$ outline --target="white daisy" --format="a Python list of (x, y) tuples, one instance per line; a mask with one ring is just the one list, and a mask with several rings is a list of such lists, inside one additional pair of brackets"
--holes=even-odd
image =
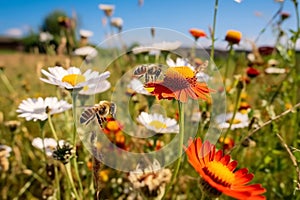
[(143, 83), (139, 80), (135, 78), (133, 78), (128, 85), (127, 84), (128, 89), (132, 90), (137, 93), (147, 95), (151, 95), (144, 87)]
[(10, 155), (11, 150), (12, 152), (12, 148), (6, 145), (0, 145), (0, 152), (5, 151), (5, 153), (4, 155), (3, 153), (4, 157), (9, 157)]
[(49, 66), (48, 71), (44, 70), (42, 70), (42, 72), (48, 79), (43, 78), (39, 78), (43, 81), (47, 83), (59, 86), (69, 90), (76, 89), (80, 90), (87, 86), (91, 84), (96, 84), (106, 79), (110, 76), (110, 72), (107, 71), (103, 73), (99, 74), (99, 72), (93, 71), (89, 69), (84, 73), (82, 74), (81, 70), (79, 68), (75, 67), (71, 67), (67, 70), (62, 67), (55, 66), (57, 67), (50, 67)]
[(63, 140), (59, 140), (57, 144), (57, 141), (55, 139), (51, 138), (44, 138), (44, 141), (42, 138), (36, 137), (38, 138), (34, 138), (32, 142), (32, 146), (43, 151), (44, 150), (44, 146), (45, 144), (45, 148), (46, 154), (47, 156), (52, 157), (53, 153), (57, 147), (58, 144), (61, 148), (66, 142)]
[[(239, 112), (237, 112), (233, 121), (233, 123), (231, 127), (231, 131), (232, 130), (240, 128), (248, 127), (249, 123), (248, 115), (247, 114), (243, 114)], [(218, 123), (220, 128), (229, 128), (231, 119), (232, 119), (233, 115), (233, 113), (229, 113), (227, 114), (221, 114), (216, 117), (216, 122)]]
[(79, 31), (80, 36), (85, 38), (89, 38), (89, 37), (93, 36), (93, 32), (88, 30), (82, 29)]
[(286, 69), (282, 68), (274, 67), (269, 67), (264, 70), (266, 74), (282, 74), (286, 73)]
[(110, 82), (106, 80), (105, 80), (103, 81), (102, 81), (96, 84), (91, 84), (87, 86), (86, 86), (81, 90), (79, 92), (80, 95), (92, 95), (104, 92), (110, 88), (111, 86)]
[(85, 47), (81, 47), (74, 50), (73, 54), (77, 56), (80, 56), (89, 61), (90, 60), (91, 60), (97, 56), (98, 54), (97, 50), (94, 48), (90, 46), (83, 46)]
[(176, 120), (174, 119), (169, 118), (165, 118), (163, 115), (155, 113), (153, 114), (149, 114), (145, 112), (141, 112), (141, 114), (137, 117), (137, 121), (147, 128), (148, 129), (153, 131), (157, 133), (178, 133), (179, 131), (179, 125), (178, 125)]
[[(186, 59), (178, 57), (176, 59), (176, 61), (175, 61), (172, 59), (168, 57), (166, 61), (167, 65), (170, 67), (180, 67), (185, 66), (190, 67), (194, 72), (195, 68), (195, 67), (190, 64), (188, 60), (189, 59)], [(196, 74), (197, 80), (197, 81), (202, 82), (208, 82), (211, 78), (210, 76), (205, 73), (201, 71)]]
[(36, 99), (30, 98), (29, 98), (21, 102), (16, 112), (19, 113), (18, 117), (22, 117), (26, 119), (26, 121), (30, 121), (31, 120), (35, 121), (39, 120), (43, 121), (47, 119), (48, 118), (48, 114), (46, 112), (47, 108), (51, 115), (63, 112), (73, 107), (72, 106), (72, 105), (63, 100), (59, 100), (55, 97), (48, 97), (44, 99), (40, 97)]

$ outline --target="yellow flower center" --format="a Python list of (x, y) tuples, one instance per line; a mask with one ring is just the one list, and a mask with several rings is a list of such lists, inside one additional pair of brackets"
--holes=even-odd
[[(232, 123), (233, 124), (237, 124), (241, 123), (241, 120), (235, 118)], [(230, 119), (225, 122), (230, 123), (231, 119)]]
[(225, 186), (229, 186), (234, 183), (235, 177), (234, 173), (229, 170), (225, 165), (220, 162), (216, 161), (212, 161), (207, 163), (206, 168), (209, 173), (209, 174), (214, 181)]
[(167, 128), (166, 124), (161, 122), (157, 120), (154, 120), (150, 122), (149, 125), (157, 129), (162, 129)]
[(180, 67), (173, 67), (168, 69), (167, 71), (169, 70), (173, 70), (177, 72), (185, 78), (193, 78), (195, 76), (194, 72), (191, 68), (184, 66)]
[(85, 81), (85, 77), (83, 75), (79, 74), (69, 74), (65, 76), (62, 79), (63, 82), (66, 82), (72, 85), (73, 86), (77, 85), (77, 84)]

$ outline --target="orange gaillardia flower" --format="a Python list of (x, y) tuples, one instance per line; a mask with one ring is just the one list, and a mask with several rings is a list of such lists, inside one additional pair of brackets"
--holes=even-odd
[(223, 150), (216, 151), (215, 146), (206, 140), (203, 144), (200, 138), (198, 138), (193, 141), (190, 141), (190, 146), (186, 150), (189, 162), (200, 175), (202, 178), (200, 182), (202, 191), (208, 196), (215, 197), (219, 196), (223, 193), (234, 198), (246, 200), (265, 199), (261, 194), (267, 191), (259, 184), (245, 185), (253, 179), (254, 175), (249, 173), (248, 174), (248, 169), (244, 168), (235, 171), (237, 165), (237, 161), (230, 161), (230, 155), (223, 155)]
[(194, 40), (198, 40), (198, 38), (202, 37), (206, 37), (206, 34), (203, 30), (199, 29), (193, 28), (189, 30), (190, 34), (196, 39)]
[(157, 97), (159, 99), (168, 99), (170, 100), (174, 98), (182, 102), (187, 102), (188, 98), (189, 97), (196, 100), (196, 99), (209, 100), (209, 93), (215, 91), (208, 88), (206, 83), (202, 83), (198, 82), (194, 72), (191, 68), (184, 66), (181, 67), (171, 67), (166, 70), (164, 79), (162, 81), (150, 82), (146, 83), (145, 86), (146, 90)]
[(228, 30), (226, 34), (225, 40), (229, 42), (231, 45), (235, 44), (239, 44), (240, 41), (242, 37), (242, 33), (238, 31), (234, 30)]

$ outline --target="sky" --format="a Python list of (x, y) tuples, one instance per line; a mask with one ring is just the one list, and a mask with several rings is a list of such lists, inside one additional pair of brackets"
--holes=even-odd
[[(10, 35), (18, 37), (26, 35), (31, 30), (38, 32), (42, 24), (45, 17), (54, 10), (63, 10), (69, 17), (75, 12), (78, 18), (78, 29), (84, 29), (93, 31), (94, 35), (90, 38), (91, 43), (98, 44), (105, 40), (105, 33), (110, 29), (102, 26), (102, 19), (105, 15), (98, 7), (99, 4), (111, 4), (115, 5), (115, 9), (113, 17), (122, 17), (124, 22), (123, 31), (129, 31), (133, 29), (147, 27), (158, 27), (165, 28), (177, 31), (191, 38), (188, 31), (191, 28), (197, 28), (202, 29), (208, 33), (208, 27), (212, 26), (213, 18), (214, 0), (145, 0), (142, 6), (138, 6), (138, 0), (0, 0), (0, 36)], [(243, 35), (243, 41), (240, 48), (246, 47), (248, 44), (245, 39), (254, 40), (262, 29), (267, 23), (279, 8), (281, 4), (272, 0), (243, 0), (240, 4), (232, 0), (219, 0), (216, 29), (216, 46), (225, 47), (227, 43), (223, 40), (228, 29), (232, 29), (241, 31)], [(295, 29), (296, 25), (295, 14), (294, 8), (291, 0), (285, 0), (283, 11), (291, 14), (291, 17), (283, 24), (283, 28), (288, 29)], [(270, 26), (258, 41), (258, 45), (270, 45), (274, 44), (274, 34)], [(204, 46), (210, 46), (211, 40), (201, 38), (200, 43)], [(132, 42), (137, 38), (134, 35)]]

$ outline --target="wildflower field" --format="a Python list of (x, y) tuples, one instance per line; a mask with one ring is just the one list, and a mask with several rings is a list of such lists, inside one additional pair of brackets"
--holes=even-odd
[[(221, 38), (216, 38), (215, 31), (218, 27), (217, 14), (222, 11), (217, 0), (211, 2), (214, 6), (210, 29), (192, 27), (183, 34), (169, 29), (154, 27), (123, 31), (123, 18), (114, 17), (115, 5), (101, 3), (98, 7), (103, 15), (103, 29), (107, 31), (107, 38), (98, 45), (89, 42), (92, 31), (79, 29), (76, 19), (55, 11), (48, 19), (56, 26), (28, 36), (20, 40), (24, 46), (22, 51), (0, 50), (0, 199), (116, 199), (120, 200), (167, 199), (300, 199), (300, 55), (298, 51), (300, 30), (298, 0), (289, 0), (294, 9), (292, 15), (284, 11), (284, 1), (277, 1), (279, 8), (258, 35), (259, 38), (266, 29), (273, 29), (274, 45), (262, 46), (251, 40), (243, 37), (244, 33), (236, 29), (228, 28), (222, 39), (228, 45), (222, 50), (215, 48)], [(296, 18), (296, 26), (285, 29), (282, 25), (292, 17)], [(145, 40), (128, 43), (131, 35), (142, 35)], [(240, 44), (244, 39), (250, 45), (251, 49), (241, 49)], [(202, 48), (202, 39), (209, 39), (210, 46)], [(143, 1), (138, 1), (142, 9)]]

